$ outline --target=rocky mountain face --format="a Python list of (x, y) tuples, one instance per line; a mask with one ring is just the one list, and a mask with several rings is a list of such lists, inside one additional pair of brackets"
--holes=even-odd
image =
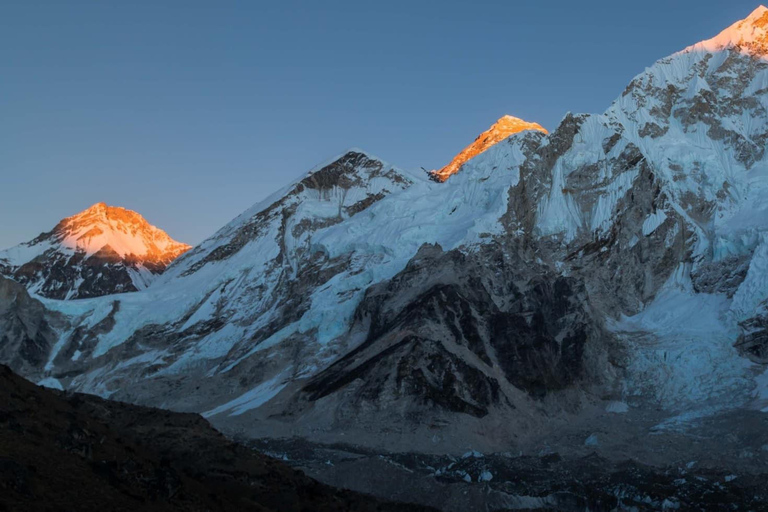
[(138, 212), (98, 203), (78, 214), (64, 219), (52, 230), (16, 247), (0, 252), (0, 273), (23, 284), (34, 294), (53, 299), (72, 299), (101, 296), (144, 289), (177, 257), (191, 247), (175, 241), (163, 231), (151, 225)]
[(63, 316), (46, 310), (44, 305), (30, 296), (26, 289), (20, 284), (0, 276), (0, 358), (15, 371), (31, 378), (39, 378), (49, 356), (51, 348), (58, 340), (59, 331), (68, 323)]
[(0, 501), (4, 510), (44, 511), (56, 507), (62, 510), (97, 511), (106, 510), (191, 511), (350, 511), (428, 511), (433, 509), (412, 505), (388, 503), (356, 492), (338, 490), (319, 483), (281, 462), (229, 441), (197, 415), (175, 413), (103, 400), (88, 395), (68, 394), (40, 388), (15, 375), (6, 366), (0, 366)]
[[(760, 416), (768, 406), (768, 379), (765, 372), (768, 300), (768, 193), (768, 65), (766, 29), (768, 10), (762, 7), (721, 34), (661, 60), (636, 77), (603, 115), (568, 114), (551, 134), (529, 128), (495, 142), (484, 133), (461, 166), (437, 180), (398, 169), (362, 151), (353, 149), (302, 177), (246, 212), (179, 259), (147, 288), (134, 294), (69, 301), (42, 299), (43, 315), (60, 318), (46, 359), (28, 365), (24, 371), (53, 385), (136, 403), (201, 413), (228, 433), (279, 438), (294, 436), (312, 443), (348, 443), (368, 449), (457, 455), (469, 450), (585, 457), (584, 445), (614, 463), (627, 456), (651, 465), (675, 462), (704, 460), (757, 471), (766, 458)], [(706, 448), (684, 436), (687, 428), (706, 417), (709, 439), (740, 428), (741, 443)]]
[(495, 122), (490, 128), (478, 136), (473, 143), (468, 146), (455, 156), (451, 162), (439, 170), (435, 170), (430, 173), (430, 177), (434, 180), (440, 182), (446, 181), (451, 175), (456, 173), (467, 161), (483, 152), (492, 146), (498, 143), (512, 135), (527, 130), (535, 130), (547, 134), (547, 130), (537, 123), (528, 122), (512, 116), (506, 115)]
[(526, 266), (513, 247), (494, 242), (468, 254), (458, 250), (445, 252), (437, 245), (424, 245), (402, 270), (390, 280), (370, 287), (357, 309), (351, 329), (368, 333), (363, 342), (315, 376), (301, 389), (301, 400), (320, 410), (344, 411), (346, 416), (358, 418), (391, 414), (389, 408), (394, 404), (410, 417), (428, 420), (441, 412), (459, 413), (482, 419), (494, 408), (515, 408), (525, 395), (540, 398), (592, 377), (585, 352), (587, 342), (599, 343), (601, 332), (585, 306), (587, 296), (580, 282), (556, 275), (544, 266)]

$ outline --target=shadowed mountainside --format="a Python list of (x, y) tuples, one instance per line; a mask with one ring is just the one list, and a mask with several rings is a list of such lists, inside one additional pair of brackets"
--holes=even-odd
[(177, 413), (107, 401), (88, 395), (68, 394), (36, 386), (11, 372), (6, 366), (0, 366), (0, 510), (89, 510), (282, 511), (359, 511), (432, 510), (425, 507), (386, 503), (364, 495), (323, 485), (281, 462), (229, 441), (198, 415)]

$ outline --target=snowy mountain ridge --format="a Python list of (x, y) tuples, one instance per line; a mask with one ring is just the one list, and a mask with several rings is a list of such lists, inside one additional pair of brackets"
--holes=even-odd
[(764, 55), (768, 50), (768, 8), (762, 5), (757, 8), (746, 18), (733, 24), (713, 38), (702, 41), (685, 49), (682, 53), (688, 53), (696, 51), (711, 52), (716, 52), (731, 48), (736, 48), (744, 52), (754, 55)]
[(176, 261), (150, 287), (137, 293), (66, 302), (41, 298), (49, 315), (43, 340), (29, 337), (41, 356), (22, 366), (29, 377), (122, 400), (203, 413), (221, 427), (260, 435), (297, 436), (336, 443), (343, 432), (346, 442), (391, 442), (426, 450), (508, 447), (510, 442), (612, 409), (669, 425), (704, 412), (765, 407), (760, 378), (768, 352), (768, 195), (768, 67), (758, 46), (766, 12), (763, 7), (716, 38), (658, 61), (639, 75), (602, 115), (567, 115), (552, 133), (526, 128), (492, 143), (481, 135), (482, 149), (450, 172), (450, 179), (434, 181), (396, 168), (360, 150), (349, 150), (250, 209)]

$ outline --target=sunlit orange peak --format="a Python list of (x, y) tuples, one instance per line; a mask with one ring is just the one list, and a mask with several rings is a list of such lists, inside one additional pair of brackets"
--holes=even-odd
[(698, 43), (683, 50), (684, 53), (700, 51), (707, 52), (715, 52), (724, 50), (728, 48), (736, 48), (740, 51), (759, 56), (768, 55), (768, 8), (762, 5), (757, 8), (746, 18), (735, 23), (721, 32), (713, 38)]
[(493, 124), (489, 129), (478, 136), (473, 143), (462, 150), (449, 164), (442, 168), (431, 172), (432, 178), (438, 181), (443, 182), (458, 171), (465, 162), (482, 153), (492, 146), (512, 135), (527, 130), (537, 130), (547, 134), (547, 130), (537, 123), (532, 123), (509, 115), (505, 115)]
[(191, 248), (189, 245), (175, 241), (164, 231), (148, 223), (139, 213), (125, 208), (109, 206), (101, 201), (73, 216), (64, 219), (55, 227), (53, 232), (61, 245), (67, 248), (85, 252), (88, 256), (105, 251), (114, 252), (120, 259), (156, 264), (162, 263), (167, 264), (177, 257)]

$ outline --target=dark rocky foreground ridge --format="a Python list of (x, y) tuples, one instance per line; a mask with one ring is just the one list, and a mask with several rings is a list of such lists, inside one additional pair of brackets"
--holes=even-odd
[[(655, 510), (768, 510), (768, 480), (765, 472), (756, 471), (753, 459), (743, 464), (754, 469), (738, 474), (693, 463), (653, 466), (630, 460), (614, 461), (592, 452), (580, 457), (564, 457), (552, 451), (535, 456), (501, 453), (484, 455), (474, 451), (458, 456), (415, 453), (385, 453), (348, 445), (318, 445), (300, 439), (251, 441), (248, 446), (229, 441), (198, 415), (177, 413), (105, 400), (94, 396), (46, 389), (22, 379), (5, 366), (0, 366), (0, 511), (181, 510), (198, 511), (383, 511), (564, 510), (570, 511)], [(421, 501), (421, 506), (379, 500), (362, 492), (405, 501)], [(304, 472), (328, 483), (350, 485), (356, 491), (336, 489), (306, 476)], [(739, 422), (756, 421), (755, 417), (744, 417)], [(733, 435), (742, 435), (737, 427)]]
[(194, 511), (432, 511), (429, 507), (389, 503), (355, 492), (335, 489), (314, 480), (278, 461), (228, 440), (197, 414), (182, 414), (99, 399), (93, 396), (60, 392), (39, 387), (17, 376), (7, 366), (0, 366), (0, 511), (127, 511), (132, 510), (155, 511), (175, 510)]

